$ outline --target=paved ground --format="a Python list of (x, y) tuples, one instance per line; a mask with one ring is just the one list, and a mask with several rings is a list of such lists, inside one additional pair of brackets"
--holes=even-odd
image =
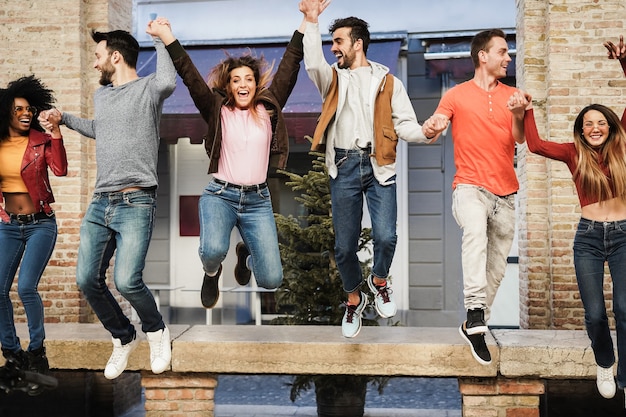
[[(216, 404), (215, 417), (269, 417), (284, 416), (317, 417), (314, 390), (307, 391), (293, 403), (289, 400), (289, 384), (292, 378), (288, 376), (230, 375), (220, 376), (215, 398)], [(365, 417), (461, 417), (461, 399), (456, 378), (392, 378), (381, 396), (372, 386), (367, 388)], [(145, 417), (142, 404), (121, 417)]]

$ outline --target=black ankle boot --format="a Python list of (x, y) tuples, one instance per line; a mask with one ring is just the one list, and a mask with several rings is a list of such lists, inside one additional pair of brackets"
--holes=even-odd
[(6, 360), (5, 366), (12, 366), (12, 367), (24, 370), (28, 369), (29, 364), (28, 359), (25, 352), (20, 349), (19, 351), (15, 352), (2, 348), (2, 354)]
[(28, 370), (39, 373), (43, 374), (47, 374), (49, 371), (49, 365), (48, 360), (46, 354), (46, 350), (44, 346), (40, 347), (40, 348), (30, 351), (25, 352), (26, 356), (28, 360)]

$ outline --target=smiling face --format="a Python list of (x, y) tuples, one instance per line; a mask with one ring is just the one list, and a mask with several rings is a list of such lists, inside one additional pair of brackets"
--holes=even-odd
[(236, 108), (245, 109), (249, 108), (255, 95), (257, 87), (257, 82), (255, 78), (253, 70), (249, 67), (243, 66), (234, 69), (230, 71), (230, 74), (228, 87), (234, 99)]
[(598, 147), (605, 143), (609, 135), (610, 131), (609, 124), (604, 114), (597, 110), (589, 110), (583, 115), (582, 134), (583, 138), (591, 147)]
[(508, 46), (506, 40), (500, 36), (495, 36), (490, 41), (485, 50), (480, 51), (479, 56), (482, 55), (481, 59), (484, 59), (486, 70), (487, 68), (488, 73), (498, 79), (506, 77), (507, 73), (506, 73), (508, 65), (512, 60), (508, 52)]
[(23, 98), (15, 98), (14, 101), (13, 109), (9, 125), (9, 132), (13, 135), (27, 135), (36, 112), (29, 104), (27, 100)]
[(341, 69), (351, 68), (354, 64), (356, 60), (356, 52), (351, 37), (351, 28), (347, 27), (342, 27), (334, 30), (332, 37), (333, 38), (332, 43), (331, 51), (337, 59), (338, 67)]
[(113, 77), (115, 73), (115, 68), (111, 62), (111, 55), (107, 49), (107, 45), (106, 41), (100, 41), (96, 47), (95, 54), (96, 58), (94, 62), (93, 67), (99, 71), (100, 71), (101, 75), (99, 82), (102, 85), (110, 85), (113, 81)]

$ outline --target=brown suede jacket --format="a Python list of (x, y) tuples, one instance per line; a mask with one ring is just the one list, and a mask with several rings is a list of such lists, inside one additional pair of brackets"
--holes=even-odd
[[(286, 165), (289, 149), (289, 138), (282, 110), (296, 83), (303, 55), (302, 33), (295, 31), (280, 62), (271, 84), (266, 90), (260, 93), (260, 102), (274, 114), (271, 119), (272, 131), (272, 138), (270, 146), (270, 167), (283, 169)], [(225, 92), (209, 88), (206, 82), (193, 63), (191, 58), (177, 40), (166, 47), (178, 73), (187, 87), (193, 100), (201, 115), (208, 125), (208, 131), (204, 138), (206, 152), (209, 157), (209, 174), (217, 172), (221, 149), (222, 133), (220, 118), (221, 108), (227, 100)]]
[[(380, 83), (375, 101), (375, 107), (373, 125), (375, 143), (372, 156), (374, 156), (379, 166), (384, 166), (394, 163), (396, 159), (396, 150), (398, 142), (398, 137), (395, 131), (392, 116), (392, 110), (391, 101), (393, 92), (394, 78), (391, 74), (387, 74)], [(333, 78), (328, 92), (324, 101), (319, 121), (315, 130), (311, 148), (314, 151), (325, 152), (325, 145), (322, 140), (329, 125), (335, 117), (338, 104), (338, 77), (337, 72), (333, 67)]]

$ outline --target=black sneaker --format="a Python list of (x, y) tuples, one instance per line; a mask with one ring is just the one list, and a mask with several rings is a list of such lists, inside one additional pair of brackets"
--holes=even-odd
[(244, 286), (248, 284), (250, 280), (251, 276), (251, 272), (246, 263), (248, 257), (250, 253), (246, 246), (243, 242), (239, 242), (236, 246), (237, 263), (234, 270), (234, 275), (236, 280), (239, 285)]
[(485, 365), (489, 365), (491, 362), (491, 355), (487, 347), (485, 340), (485, 333), (479, 333), (471, 335), (466, 331), (466, 321), (459, 327), (459, 333), (470, 346), (472, 355), (480, 364)]
[(488, 327), (485, 322), (484, 317), (484, 309), (472, 309), (467, 311), (466, 328), (466, 334), (473, 335), (481, 333), (483, 334), (488, 331)]
[(208, 276), (205, 272), (201, 292), (201, 299), (202, 305), (206, 308), (211, 308), (215, 306), (219, 298), (219, 290), (218, 283), (222, 270), (222, 265), (221, 263), (217, 273), (214, 277)]

